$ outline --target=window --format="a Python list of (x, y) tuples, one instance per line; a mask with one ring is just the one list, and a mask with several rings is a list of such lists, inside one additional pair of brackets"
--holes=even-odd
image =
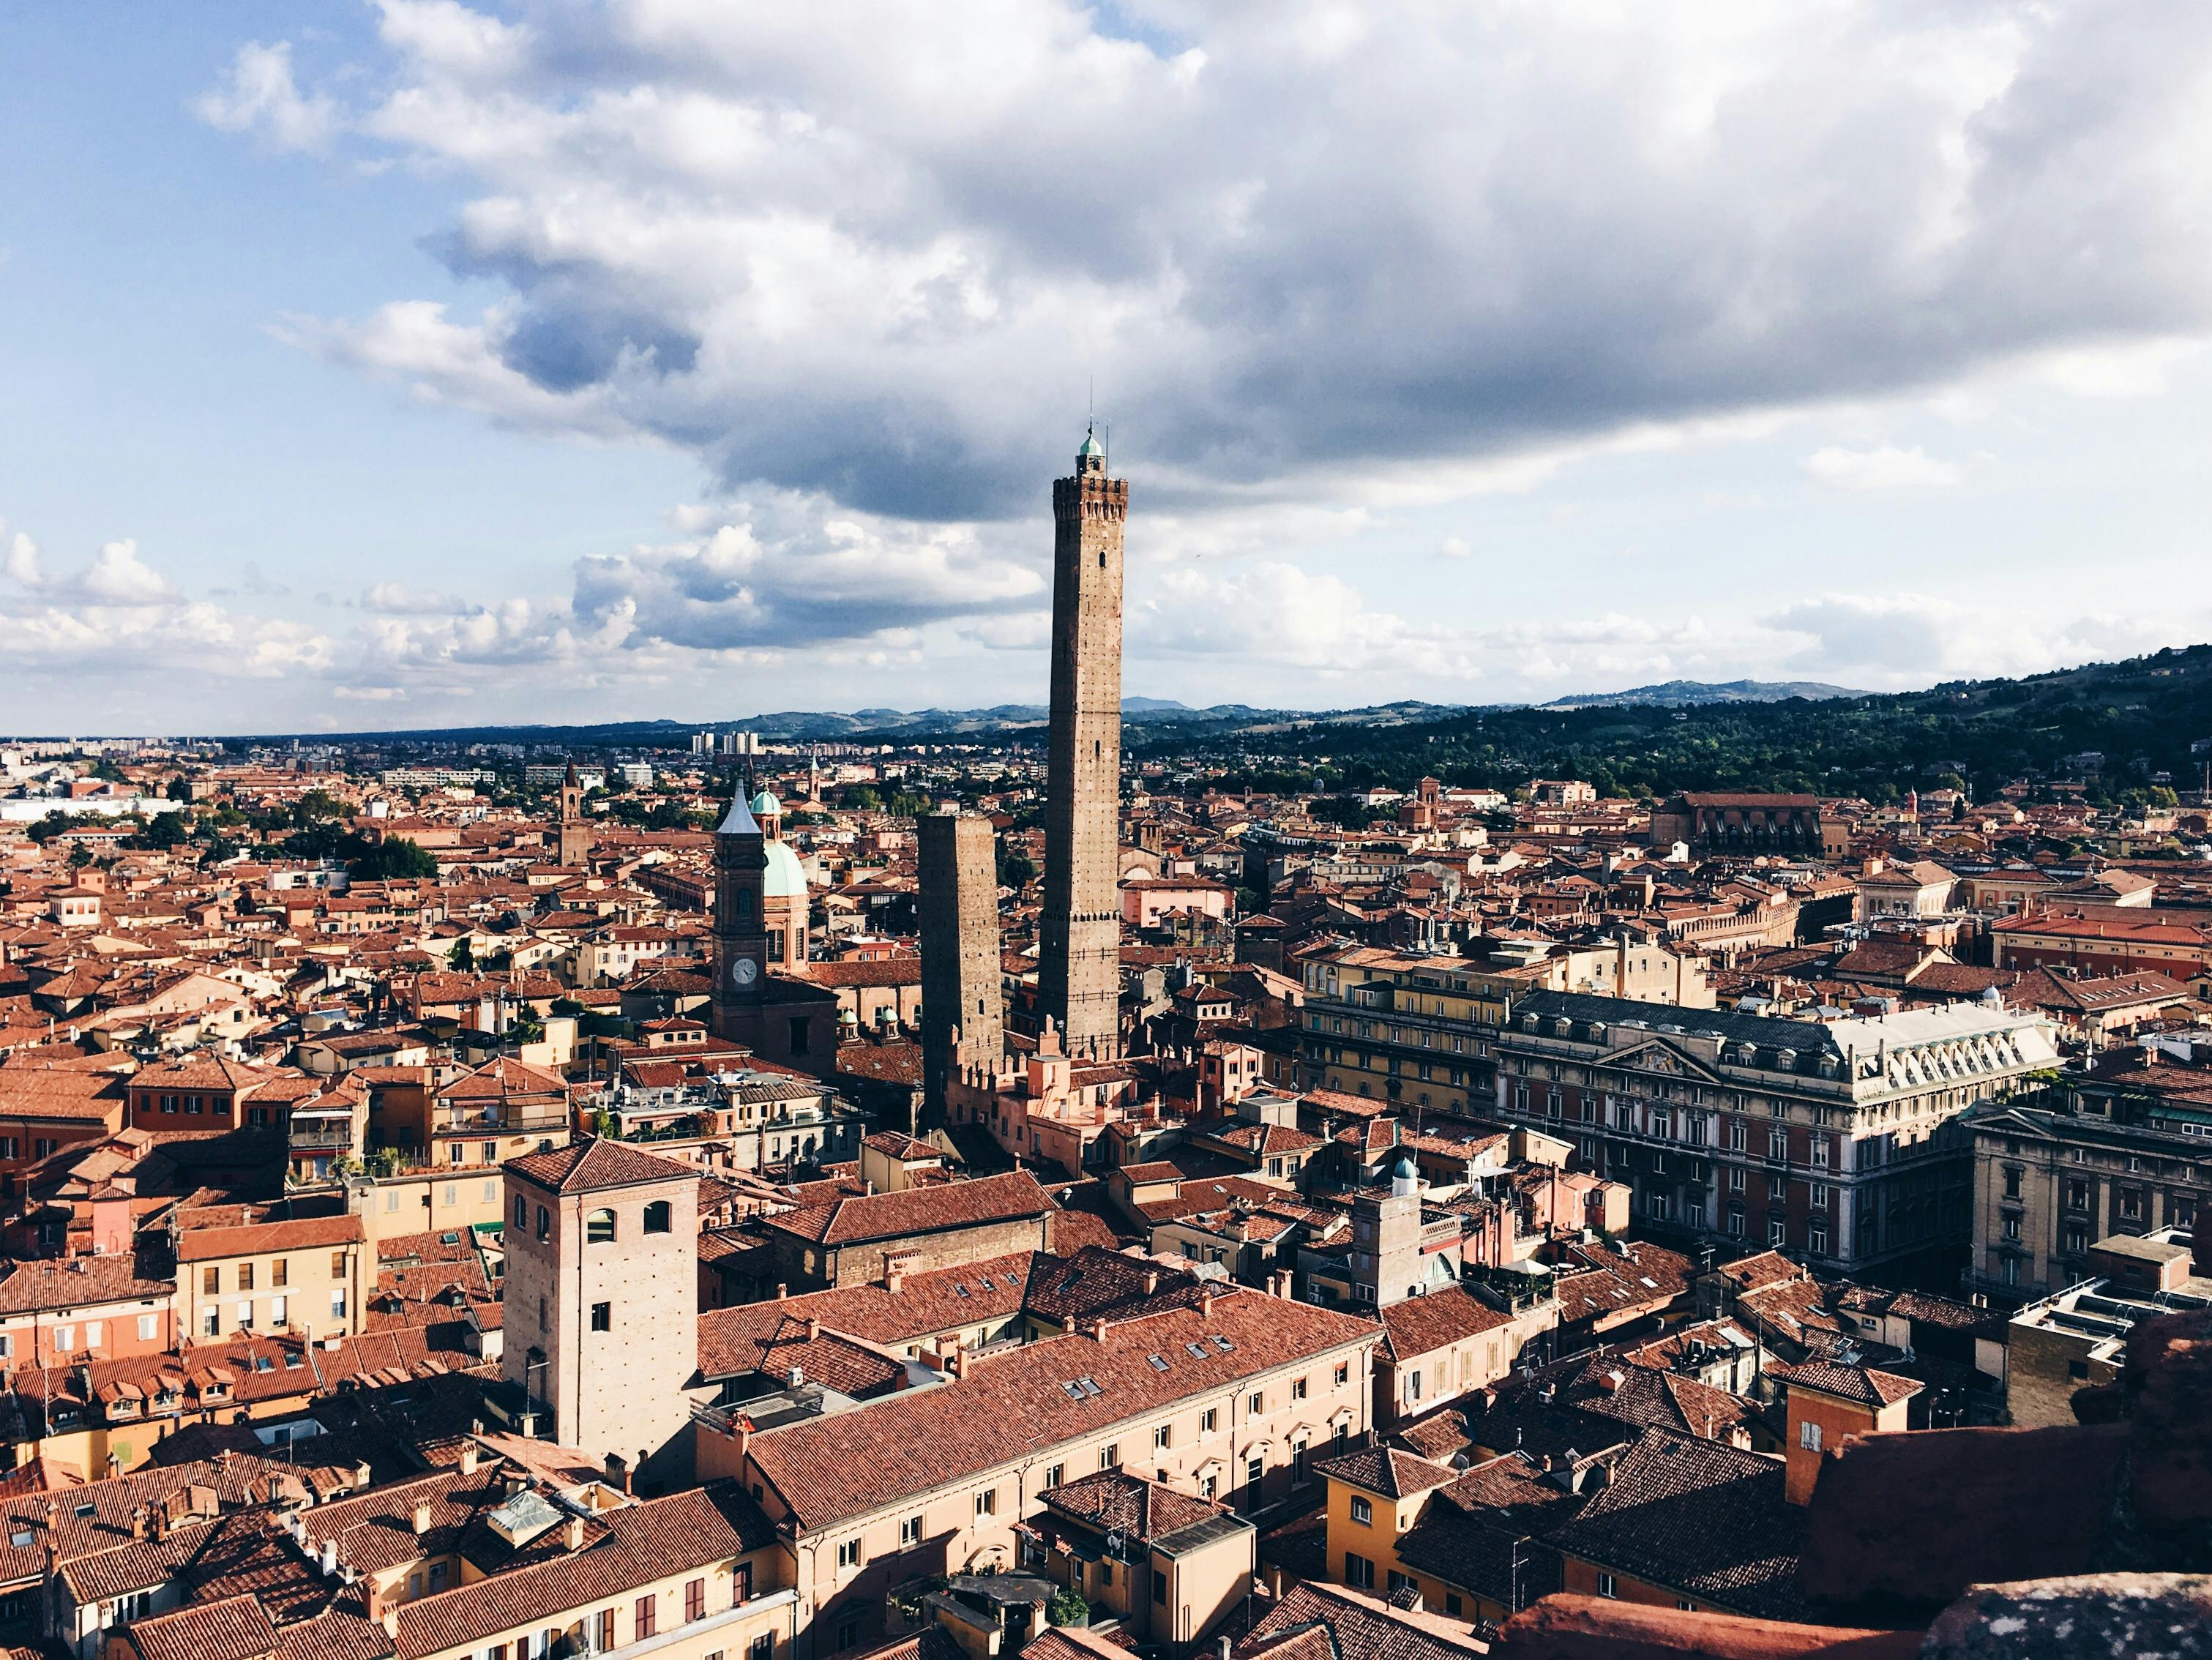
[(137, 1317), (137, 1336), (140, 1341), (153, 1341), (158, 1339), (158, 1316), (155, 1314), (144, 1314)]
[(1354, 1553), (1346, 1553), (1345, 1560), (1345, 1584), (1358, 1589), (1372, 1589), (1374, 1583), (1374, 1565), (1372, 1561)]
[(203, 1335), (208, 1337), (220, 1336), (220, 1323), (221, 1318), (219, 1308), (210, 1307), (204, 1311), (203, 1318)]
[(1401, 1572), (1394, 1570), (1388, 1574), (1387, 1584), (1388, 1590), (1395, 1596), (1398, 1592), (1418, 1590), (1418, 1582), (1410, 1576)]
[(209, 1295), (219, 1294), (221, 1288), (219, 1267), (210, 1265), (203, 1270), (203, 1293)]
[(613, 1243), (617, 1237), (615, 1213), (610, 1208), (594, 1209), (586, 1215), (586, 1243)]
[(1370, 1524), (1372, 1520), (1372, 1504), (1367, 1498), (1355, 1494), (1350, 1498), (1350, 1512), (1352, 1520), (1356, 1523), (1363, 1525)]
[(1065, 1478), (1065, 1465), (1057, 1463), (1047, 1469), (1043, 1489), (1048, 1491), (1063, 1485)]
[[(66, 1354), (76, 1349), (76, 1328), (72, 1323), (56, 1326), (54, 1341), (57, 1353)], [(247, 1317), (240, 1323), (250, 1324), (251, 1304), (240, 1304), (240, 1309)]]
[(1458, 1593), (1446, 1592), (1443, 1600), (1444, 1613), (1450, 1617), (1463, 1617), (1463, 1600)]
[(1152, 1601), (1165, 1607), (1168, 1596), (1168, 1576), (1164, 1572), (1155, 1572), (1152, 1578)]
[(635, 1598), (634, 1639), (641, 1639), (653, 1636), (657, 1629), (657, 1597), (650, 1593)]
[(514, 1201), (513, 1210), (513, 1223), (518, 1229), (526, 1225), (527, 1219), (527, 1202), (522, 1196), (517, 1195)]
[(542, 1205), (536, 1209), (536, 1238), (542, 1243), (550, 1238), (550, 1219), (549, 1210)]
[(273, 1260), (270, 1265), (270, 1286), (275, 1288), (282, 1288), (289, 1286), (289, 1259), (279, 1257)]
[(330, 1295), (331, 1316), (336, 1319), (343, 1319), (347, 1312), (347, 1296), (343, 1287), (331, 1289)]
[(988, 1489), (975, 1493), (974, 1505), (975, 1514), (979, 1517), (995, 1515), (996, 1507), (996, 1489)]
[(1263, 1392), (1255, 1390), (1250, 1393), (1248, 1398), (1248, 1414), (1255, 1416), (1262, 1414), (1265, 1410), (1265, 1399)]
[(1800, 1444), (1802, 1449), (1816, 1451), (1822, 1450), (1822, 1426), (1818, 1421), (1807, 1420), (1801, 1422), (1800, 1435)]
[(1597, 1584), (1598, 1595), (1603, 1597), (1613, 1598), (1618, 1596), (1617, 1579), (1612, 1572), (1600, 1572), (1597, 1575)]
[(1114, 1468), (1119, 1465), (1118, 1444), (1109, 1444), (1101, 1449), (1099, 1456), (1099, 1467), (1103, 1470)]
[(861, 1541), (856, 1537), (839, 1543), (836, 1554), (837, 1566), (841, 1568), (858, 1568), (861, 1560)]
[(615, 1612), (611, 1608), (599, 1612), (595, 1619), (596, 1630), (593, 1645), (603, 1654), (615, 1646)]
[(270, 1324), (274, 1327), (283, 1327), (289, 1323), (289, 1298), (283, 1295), (272, 1297), (270, 1306)]
[(644, 1207), (643, 1231), (649, 1234), (657, 1233), (665, 1234), (672, 1231), (672, 1206), (667, 1201), (653, 1201)]
[(1154, 1434), (1154, 1444), (1156, 1450), (1167, 1450), (1171, 1446), (1171, 1426), (1164, 1424), (1155, 1427)]
[(1334, 1370), (1334, 1383), (1335, 1386), (1341, 1387), (1346, 1384), (1349, 1379), (1350, 1369), (1348, 1361), (1338, 1364)]
[(2021, 1188), (2023, 1171), (2016, 1168), (2007, 1168), (2004, 1171), (2004, 1196), (2008, 1199), (2019, 1199), (2023, 1195)]
[(771, 1633), (755, 1637), (748, 1649), (747, 1660), (773, 1660), (775, 1644), (775, 1635)]
[(1786, 1243), (1786, 1225), (1783, 1218), (1770, 1219), (1769, 1234), (1770, 1244), (1778, 1248)]
[(902, 1548), (909, 1548), (919, 1544), (921, 1539), (922, 1518), (919, 1513), (902, 1519), (900, 1525), (899, 1542)]
[(1255, 1455), (1246, 1460), (1245, 1477), (1247, 1487), (1256, 1490), (1262, 1481), (1265, 1472), (1265, 1461), (1263, 1456)]
[(606, 1300), (592, 1304), (590, 1313), (590, 1329), (596, 1332), (611, 1332), (611, 1304)]
[(1202, 1435), (1210, 1435), (1217, 1432), (1218, 1414), (1217, 1408), (1207, 1408), (1202, 1413), (1200, 1421), (1200, 1432)]
[(249, 1262), (240, 1263), (237, 1269), (237, 1288), (241, 1292), (253, 1290), (255, 1278), (253, 1264)]
[(347, 1270), (347, 1254), (342, 1250), (331, 1252), (330, 1266), (330, 1277), (334, 1280), (341, 1280), (345, 1277)]

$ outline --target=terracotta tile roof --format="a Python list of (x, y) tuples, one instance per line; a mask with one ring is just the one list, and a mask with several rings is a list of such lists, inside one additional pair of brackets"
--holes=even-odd
[(826, 1525), (976, 1475), (1123, 1422), (1133, 1424), (1177, 1402), (1235, 1386), (1255, 1374), (1374, 1340), (1378, 1329), (1370, 1323), (1244, 1290), (1217, 1297), (1210, 1311), (1176, 1310), (1106, 1329), (1103, 1338), (1064, 1335), (969, 1363), (966, 1375), (933, 1389), (895, 1396), (859, 1413), (793, 1425), (755, 1437), (750, 1454), (756, 1468), (779, 1492), (805, 1528)]
[(827, 1205), (801, 1208), (763, 1219), (768, 1228), (828, 1246), (844, 1246), (1047, 1215), (1053, 1203), (1029, 1171), (1017, 1171), (1002, 1175), (886, 1193), (847, 1197)]
[(732, 1482), (719, 1482), (606, 1513), (605, 1537), (579, 1551), (407, 1602), (397, 1609), (393, 1645), (399, 1660), (474, 1645), (501, 1633), (553, 1620), (588, 1604), (625, 1594), (642, 1584), (745, 1554), (770, 1542), (775, 1531), (757, 1505)]
[(137, 1253), (21, 1261), (8, 1266), (5, 1279), (0, 1279), (0, 1314), (88, 1306), (104, 1303), (168, 1298), (175, 1291), (174, 1277), (161, 1274), (158, 1265)]
[(219, 1226), (188, 1229), (179, 1235), (176, 1246), (177, 1261), (185, 1263), (261, 1253), (362, 1243), (366, 1237), (362, 1219), (355, 1214), (259, 1221), (236, 1226)]
[(1923, 1386), (1918, 1381), (1869, 1367), (1847, 1365), (1833, 1360), (1814, 1359), (1794, 1365), (1782, 1361), (1769, 1361), (1766, 1374), (1781, 1379), (1793, 1387), (1804, 1387), (1819, 1394), (1879, 1409), (1919, 1393)]
[(1226, 1505), (1180, 1493), (1169, 1486), (1115, 1470), (1102, 1470), (1039, 1494), (1048, 1511), (1100, 1529), (1126, 1533), (1139, 1542), (1150, 1544), (1181, 1530), (1231, 1513)]
[(1511, 1316), (1493, 1308), (1461, 1286), (1453, 1286), (1428, 1295), (1408, 1298), (1379, 1310), (1385, 1332), (1384, 1352), (1395, 1360), (1407, 1360), (1437, 1351), (1471, 1336), (1510, 1324)]
[(1292, 1587), (1234, 1650), (1236, 1660), (1253, 1660), (1264, 1654), (1274, 1660), (1462, 1660), (1487, 1652), (1467, 1625), (1437, 1615), (1395, 1608), (1382, 1600), (1340, 1585), (1306, 1582)]
[(907, 1374), (903, 1363), (854, 1338), (817, 1326), (811, 1335), (807, 1319), (787, 1312), (787, 1304), (771, 1303), (702, 1311), (698, 1319), (698, 1369), (710, 1381), (763, 1372), (780, 1383), (789, 1371), (797, 1370), (804, 1379), (858, 1398), (878, 1395), (902, 1386)]
[(136, 1621), (129, 1628), (130, 1641), (144, 1660), (244, 1660), (272, 1653), (277, 1644), (276, 1632), (256, 1596), (243, 1594), (208, 1603), (189, 1606)]
[(1319, 1474), (1387, 1498), (1396, 1499), (1429, 1491), (1454, 1481), (1456, 1472), (1448, 1464), (1437, 1463), (1393, 1448), (1376, 1447), (1352, 1452), (1314, 1465)]
[(562, 1149), (526, 1155), (508, 1161), (503, 1168), (555, 1193), (568, 1194), (683, 1178), (697, 1179), (697, 1167), (662, 1158), (607, 1139), (590, 1139)]
[(1654, 1430), (1645, 1432), (1613, 1464), (1609, 1478), (1577, 1516), (1551, 1534), (1551, 1543), (1567, 1554), (1735, 1613), (1776, 1618), (1800, 1618), (1805, 1606), (1796, 1578), (1806, 1512), (1784, 1499), (1784, 1463), (1779, 1457), (1745, 1452), (1708, 1440)]

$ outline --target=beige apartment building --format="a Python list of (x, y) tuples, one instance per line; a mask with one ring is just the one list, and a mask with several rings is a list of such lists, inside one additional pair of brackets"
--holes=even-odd
[(360, 1329), (364, 1298), (374, 1282), (374, 1255), (360, 1216), (350, 1214), (265, 1221), (181, 1231), (176, 1237), (178, 1324), (192, 1339), (215, 1338), (239, 1331), (294, 1329), (317, 1339), (349, 1335)]
[[(1273, 1510), (1309, 1487), (1311, 1463), (1367, 1432), (1376, 1328), (1372, 1322), (1235, 1289), (1186, 1306), (1048, 1339), (992, 1356), (954, 1357), (945, 1381), (903, 1390), (850, 1410), (761, 1429), (743, 1415), (697, 1435), (698, 1473), (738, 1477), (787, 1541), (810, 1655), (827, 1657), (897, 1633), (885, 1618), (902, 1586), (946, 1573), (1017, 1566), (1020, 1528), (1041, 1514), (1044, 1493), (1097, 1472), (1120, 1469), (1252, 1514)], [(1167, 1609), (1161, 1640), (1184, 1641), (1202, 1616), (1197, 1606)]]

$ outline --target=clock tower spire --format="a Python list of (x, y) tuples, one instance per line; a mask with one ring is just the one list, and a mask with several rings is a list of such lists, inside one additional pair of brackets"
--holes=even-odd
[(770, 952), (764, 912), (764, 893), (769, 865), (765, 833), (748, 806), (744, 780), (739, 775), (727, 814), (718, 828), (715, 843), (715, 897), (713, 923), (714, 976), (711, 1003), (716, 1031), (727, 1033), (747, 1016), (757, 1016), (765, 996)]

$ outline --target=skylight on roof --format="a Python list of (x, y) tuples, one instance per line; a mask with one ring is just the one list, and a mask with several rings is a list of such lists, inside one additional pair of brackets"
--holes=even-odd
[(1091, 1376), (1085, 1375), (1076, 1380), (1085, 1395), (1094, 1397), (1100, 1395), (1103, 1391)]
[(1217, 1334), (1211, 1336), (1211, 1342), (1218, 1351), (1224, 1353), (1232, 1352), (1237, 1346), (1224, 1335)]
[(1187, 1352), (1195, 1358), (1205, 1359), (1207, 1352), (1203, 1344), (1194, 1341), (1186, 1345)]
[(970, 1294), (963, 1282), (954, 1282), (953, 1288), (956, 1294), (963, 1298), (966, 1298)]
[(1169, 1364), (1164, 1356), (1158, 1353), (1150, 1353), (1147, 1358), (1149, 1363), (1155, 1371), (1164, 1373), (1169, 1370)]

